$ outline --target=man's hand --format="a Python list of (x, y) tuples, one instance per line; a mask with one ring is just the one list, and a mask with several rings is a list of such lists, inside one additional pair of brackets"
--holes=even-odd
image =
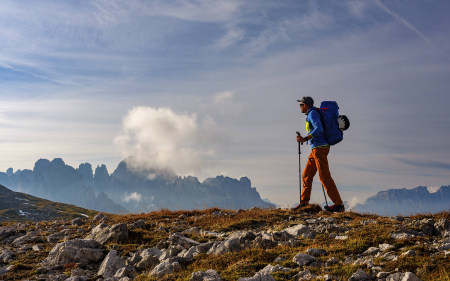
[(300, 135), (298, 133), (297, 138), (297, 142), (299, 142), (303, 143), (307, 141), (307, 140)]

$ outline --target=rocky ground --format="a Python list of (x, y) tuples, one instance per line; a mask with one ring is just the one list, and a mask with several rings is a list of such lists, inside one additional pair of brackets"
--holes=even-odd
[(449, 280), (450, 230), (449, 212), (411, 217), (382, 217), (352, 213), (333, 214), (312, 208), (303, 213), (283, 209), (267, 210), (256, 209), (233, 211), (215, 209), (179, 212), (164, 211), (142, 214), (120, 216), (99, 214), (94, 217), (65, 220), (22, 223), (4, 222), (0, 224), (0, 280), (190, 280), (194, 281), (209, 280), (267, 281), (272, 280), (411, 280)]

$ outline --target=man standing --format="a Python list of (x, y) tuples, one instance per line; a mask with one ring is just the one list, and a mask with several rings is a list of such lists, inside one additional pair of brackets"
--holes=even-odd
[(298, 209), (309, 204), (312, 187), (313, 179), (317, 171), (319, 172), (319, 177), (322, 184), (326, 190), (329, 197), (333, 201), (334, 205), (330, 206), (325, 206), (325, 210), (333, 212), (341, 212), (345, 211), (344, 205), (330, 172), (327, 157), (330, 151), (330, 147), (325, 137), (323, 126), (322, 126), (320, 114), (315, 106), (312, 97), (304, 97), (299, 101), (301, 112), (307, 115), (306, 122), (306, 127), (307, 135), (304, 137), (297, 135), (297, 141), (302, 143), (310, 141), (311, 145), (311, 152), (304, 170), (302, 178), (302, 182), (303, 188), (300, 203), (295, 209)]

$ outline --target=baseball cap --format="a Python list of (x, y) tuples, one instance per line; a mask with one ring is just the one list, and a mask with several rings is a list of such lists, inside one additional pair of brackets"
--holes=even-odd
[(306, 104), (307, 105), (311, 107), (312, 105), (313, 107), (314, 101), (311, 97), (307, 96), (304, 97), (300, 100), (296, 100), (300, 103)]

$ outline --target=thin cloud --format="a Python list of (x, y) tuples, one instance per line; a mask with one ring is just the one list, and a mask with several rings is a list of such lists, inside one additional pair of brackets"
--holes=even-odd
[(412, 24), (405, 19), (394, 12), (387, 7), (379, 0), (375, 0), (375, 3), (387, 13), (417, 35), (430, 45), (446, 57), (448, 58), (448, 57), (447, 53), (438, 46), (429, 38), (425, 35)]
[(428, 170), (437, 169), (450, 170), (450, 163), (439, 161), (426, 160), (426, 161), (413, 160), (405, 158), (401, 158), (397, 157), (396, 159), (400, 162), (412, 166), (423, 168)]

